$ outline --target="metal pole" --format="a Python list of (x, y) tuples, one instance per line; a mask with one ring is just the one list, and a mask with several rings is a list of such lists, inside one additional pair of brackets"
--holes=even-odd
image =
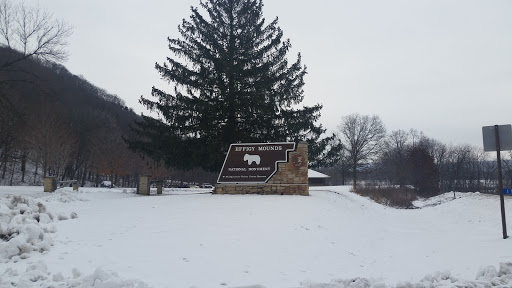
[(506, 225), (505, 210), (504, 199), (503, 182), (502, 177), (501, 156), (500, 152), (501, 148), (500, 149), (499, 132), (498, 125), (495, 125), (496, 149), (497, 153), (498, 175), (498, 180), (500, 197), (501, 207), (502, 226), (503, 232), (503, 239), (507, 239), (508, 238), (507, 234)]

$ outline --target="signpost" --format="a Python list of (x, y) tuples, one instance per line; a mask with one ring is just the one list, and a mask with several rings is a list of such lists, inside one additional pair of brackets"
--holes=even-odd
[[(279, 162), (288, 162), (288, 152), (295, 151), (295, 143), (254, 143), (252, 144), (232, 144), (230, 147), (220, 174), (218, 179), (218, 183), (266, 183), (277, 171)], [(297, 161), (301, 161), (299, 158)]]
[(503, 188), (502, 172), (501, 161), (501, 151), (512, 150), (512, 125), (508, 125), (502, 125), (486, 126), (482, 127), (484, 150), (485, 152), (493, 151), (497, 151), (498, 177), (498, 182), (500, 194), (501, 213), (502, 219), (503, 238), (505, 239), (509, 237), (507, 235), (505, 213), (504, 196), (505, 192)]

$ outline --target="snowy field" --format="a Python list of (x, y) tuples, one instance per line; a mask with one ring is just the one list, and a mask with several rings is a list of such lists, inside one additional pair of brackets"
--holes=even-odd
[[(402, 210), (382, 206), (348, 191), (348, 187), (331, 187), (311, 188), (311, 196), (211, 195), (207, 189), (166, 189), (161, 196), (138, 196), (130, 189), (82, 188), (76, 193), (69, 188), (60, 189), (55, 193), (42, 193), (43, 187), (2, 187), (0, 191), (0, 287), (224, 287), (265, 288), (414, 287), (512, 287), (512, 239), (502, 239), (499, 197), (475, 193), (456, 193), (456, 200), (451, 192), (416, 204), (422, 209)], [(508, 232), (512, 235), (512, 197), (506, 197)]]

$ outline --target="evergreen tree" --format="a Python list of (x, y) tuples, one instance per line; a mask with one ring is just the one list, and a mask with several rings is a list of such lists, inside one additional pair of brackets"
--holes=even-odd
[(412, 147), (408, 152), (406, 162), (406, 166), (408, 170), (410, 184), (414, 186), (419, 196), (430, 197), (435, 196), (440, 194), (439, 183), (439, 172), (435, 164), (434, 158), (430, 155), (425, 147)]
[[(278, 26), (278, 17), (266, 25), (262, 12), (263, 4), (261, 0), (206, 0), (199, 3), (207, 17), (203, 16), (197, 8), (192, 7), (190, 19), (184, 20), (178, 28), (181, 38), (169, 39), (169, 48), (173, 55), (162, 65), (157, 63), (156, 68), (162, 77), (175, 86), (172, 94), (153, 87), (152, 92), (155, 101), (141, 97), (140, 102), (151, 111), (158, 113), (158, 118), (143, 115), (143, 120), (136, 123), (135, 129), (140, 138), (127, 141), (133, 149), (156, 159), (162, 160), (169, 166), (180, 168), (190, 168), (198, 166), (211, 170), (220, 170), (230, 143), (244, 143), (306, 140), (313, 144), (326, 142), (317, 141), (324, 130), (320, 125), (314, 125), (320, 116), (321, 104), (310, 107), (298, 107), (304, 97), (303, 85), (306, 67), (301, 64), (300, 53), (291, 65), (286, 57), (291, 45), (289, 40), (283, 40), (283, 32)], [(315, 152), (323, 149), (313, 146)]]

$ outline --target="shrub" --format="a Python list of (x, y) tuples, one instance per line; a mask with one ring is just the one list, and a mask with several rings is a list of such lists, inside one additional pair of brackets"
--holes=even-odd
[(368, 197), (372, 200), (378, 203), (388, 206), (398, 208), (412, 209), (416, 208), (412, 202), (418, 199), (418, 197), (415, 190), (411, 188), (407, 187), (385, 186), (375, 186), (363, 186), (357, 187), (355, 193), (365, 197)]

